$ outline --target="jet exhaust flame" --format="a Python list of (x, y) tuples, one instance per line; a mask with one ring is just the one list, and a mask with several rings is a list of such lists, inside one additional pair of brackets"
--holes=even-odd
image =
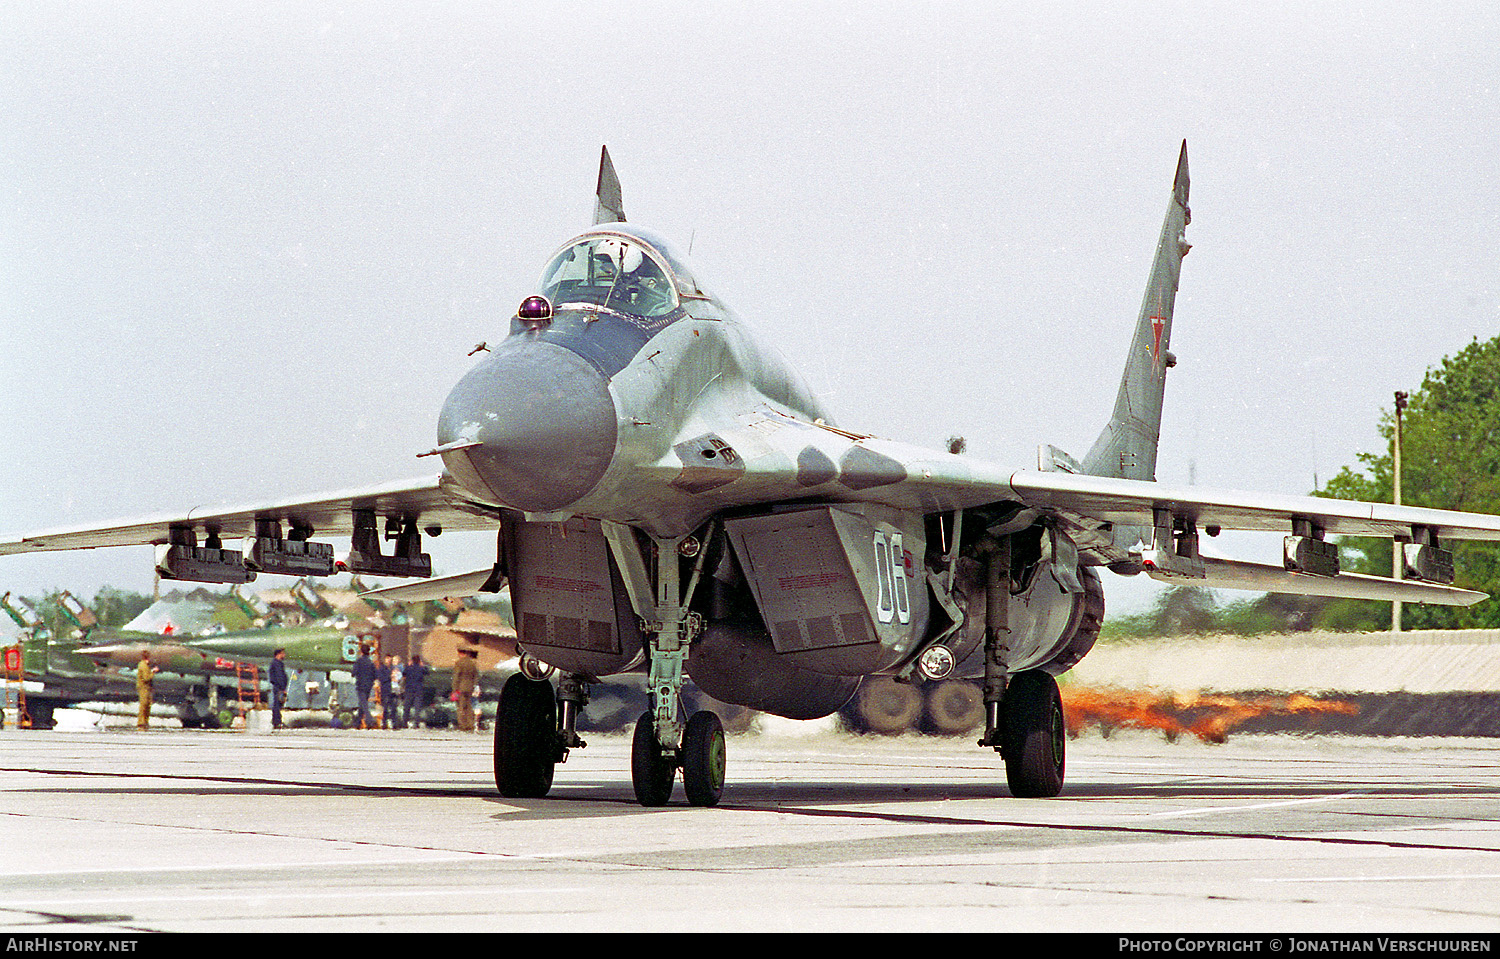
[(1359, 711), (1358, 705), (1340, 700), (1317, 700), (1305, 694), (1242, 696), (1222, 694), (1180, 693), (1171, 694), (1103, 687), (1097, 688), (1069, 686), (1062, 689), (1064, 716), (1069, 735), (1076, 736), (1089, 726), (1097, 726), (1105, 733), (1120, 727), (1160, 730), (1171, 741), (1187, 732), (1208, 743), (1224, 743), (1231, 730), (1254, 718), (1265, 715), (1291, 715), (1310, 716), (1322, 714), (1356, 715)]

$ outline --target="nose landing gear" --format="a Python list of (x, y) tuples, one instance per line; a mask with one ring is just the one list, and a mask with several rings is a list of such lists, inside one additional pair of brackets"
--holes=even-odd
[(705, 710), (693, 714), (686, 725), (681, 748), (674, 756), (658, 743), (651, 712), (644, 713), (636, 725), (632, 747), (632, 780), (638, 802), (646, 807), (664, 806), (670, 799), (677, 770), (681, 769), (686, 797), (691, 805), (705, 807), (718, 805), (725, 783), (727, 752), (722, 722), (715, 713)]
[[(654, 615), (646, 625), (649, 636), (651, 709), (637, 722), (632, 747), (632, 778), (636, 798), (644, 806), (661, 806), (669, 802), (677, 769), (681, 769), (688, 802), (696, 806), (714, 806), (720, 801), (725, 781), (726, 748), (722, 722), (712, 711), (697, 711), (683, 725), (679, 711), (684, 678), (683, 666), (690, 642), (703, 630), (702, 618), (688, 608), (701, 574), (707, 552), (694, 537), (657, 540)], [(695, 560), (685, 590), (681, 585), (681, 560), (685, 558)]]

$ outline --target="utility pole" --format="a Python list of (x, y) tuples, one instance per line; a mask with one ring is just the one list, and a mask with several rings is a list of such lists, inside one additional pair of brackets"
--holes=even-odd
[[(1409, 393), (1405, 391), (1396, 391), (1394, 395), (1395, 405), (1395, 426), (1393, 450), (1393, 499), (1394, 505), (1400, 506), (1402, 502), (1401, 483), (1402, 465), (1402, 415), (1408, 404)], [(1403, 544), (1400, 539), (1393, 539), (1393, 578), (1402, 580), (1404, 571)], [(1392, 603), (1392, 632), (1402, 632), (1402, 603), (1398, 600)]]

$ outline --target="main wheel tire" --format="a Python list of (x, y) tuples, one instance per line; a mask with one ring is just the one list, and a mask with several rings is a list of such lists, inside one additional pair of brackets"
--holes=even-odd
[(632, 746), (631, 769), (634, 789), (638, 802), (643, 806), (650, 807), (665, 806), (670, 799), (675, 779), (675, 766), (663, 753), (655, 734), (653, 713), (648, 711), (642, 714), (635, 727)]
[(1066, 731), (1058, 686), (1052, 676), (1042, 670), (1031, 670), (1014, 675), (1008, 683), (1003, 702), (1004, 728), (1002, 747), (1009, 789), (1014, 796), (1024, 798), (1048, 798), (1057, 796), (1064, 784)]
[(501, 795), (511, 798), (540, 798), (546, 796), (552, 785), (558, 750), (556, 697), (550, 682), (530, 680), (518, 673), (510, 677), (502, 688), (495, 723), (494, 758), (495, 781)]
[(725, 779), (727, 752), (722, 722), (715, 712), (705, 710), (695, 713), (690, 719), (685, 730), (681, 755), (685, 792), (690, 805), (709, 807), (717, 805), (722, 795)]

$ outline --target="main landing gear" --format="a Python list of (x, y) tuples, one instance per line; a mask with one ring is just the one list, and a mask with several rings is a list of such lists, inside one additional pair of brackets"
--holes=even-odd
[(551, 790), (556, 763), (566, 761), (569, 750), (588, 745), (577, 735), (576, 724), (582, 708), (588, 701), (586, 680), (577, 674), (561, 673), (555, 691), (548, 678), (553, 670), (523, 653), (519, 672), (509, 678), (502, 688), (495, 722), (494, 768), (496, 785), (502, 795), (511, 798), (542, 798)]
[(494, 759), (495, 782), (501, 795), (511, 798), (540, 798), (545, 796), (552, 785), (555, 766), (566, 754), (561, 748), (557, 719), (557, 703), (551, 682), (530, 678), (518, 672), (507, 680), (501, 691), (495, 726)]
[(1060, 794), (1064, 780), (1066, 732), (1060, 694), (1054, 677), (1036, 668), (1009, 675), (1009, 612), (1012, 553), (1011, 536), (994, 537), (982, 553), (986, 561), (984, 693), (986, 728), (979, 745), (998, 749), (1005, 763), (1007, 783), (1012, 795), (1021, 798), (1051, 798)]
[(1064, 782), (1066, 730), (1058, 686), (1052, 676), (1042, 670), (1027, 670), (1011, 677), (1003, 699), (1004, 720), (1000, 738), (1009, 789), (1017, 798), (1050, 798), (1059, 794)]

